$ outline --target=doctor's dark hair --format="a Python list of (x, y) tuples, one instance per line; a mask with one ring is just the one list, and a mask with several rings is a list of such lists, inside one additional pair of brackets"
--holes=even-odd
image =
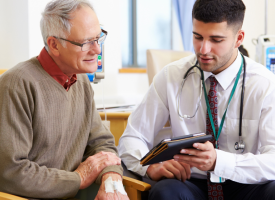
[(226, 21), (229, 26), (232, 25), (238, 30), (241, 29), (243, 22), (246, 8), (242, 0), (196, 0), (196, 1), (193, 7), (192, 14), (192, 18), (205, 23), (220, 23)]

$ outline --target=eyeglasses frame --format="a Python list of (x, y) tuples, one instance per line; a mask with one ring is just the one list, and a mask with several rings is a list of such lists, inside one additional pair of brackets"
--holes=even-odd
[[(60, 37), (53, 36), (54, 38), (63, 40), (71, 43), (72, 44), (77, 45), (75, 46), (80, 46), (82, 51), (83, 51), (82, 48), (85, 44), (90, 43), (97, 41), (97, 45), (98, 43), (99, 38), (100, 40), (100, 36), (98, 39), (83, 43), (82, 44), (77, 42), (72, 41), (62, 38), (58, 38)], [(101, 29), (103, 33), (107, 36), (108, 32), (103, 29)], [(88, 51), (87, 49), (86, 51)]]

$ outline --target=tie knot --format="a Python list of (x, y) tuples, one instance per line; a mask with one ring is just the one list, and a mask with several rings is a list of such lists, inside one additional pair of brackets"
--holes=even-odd
[(209, 77), (210, 81), (210, 87), (212, 88), (216, 88), (217, 84), (217, 81), (215, 77), (213, 76), (211, 76)]
[(213, 76), (208, 77), (210, 78), (210, 83), (215, 82), (213, 83), (217, 83), (217, 81), (215, 77)]

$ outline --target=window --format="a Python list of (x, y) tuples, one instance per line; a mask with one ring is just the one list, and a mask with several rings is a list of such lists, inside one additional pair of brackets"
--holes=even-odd
[(170, 0), (121, 0), (121, 20), (122, 24), (121, 28), (122, 42), (122, 63), (123, 67), (137, 67), (142, 68), (146, 67), (146, 49), (172, 49), (173, 42), (172, 39), (172, 1)]

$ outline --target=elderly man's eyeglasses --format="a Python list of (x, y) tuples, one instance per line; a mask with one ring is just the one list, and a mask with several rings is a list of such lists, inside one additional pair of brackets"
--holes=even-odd
[(61, 38), (54, 36), (56, 39), (60, 39), (71, 43), (72, 44), (79, 46), (80, 46), (82, 51), (87, 51), (91, 49), (94, 45), (95, 44), (101, 45), (105, 40), (107, 35), (107, 31), (106, 31), (102, 29), (101, 29), (102, 31), (99, 38), (95, 40), (90, 41), (85, 43), (79, 43), (72, 41), (62, 38)]

